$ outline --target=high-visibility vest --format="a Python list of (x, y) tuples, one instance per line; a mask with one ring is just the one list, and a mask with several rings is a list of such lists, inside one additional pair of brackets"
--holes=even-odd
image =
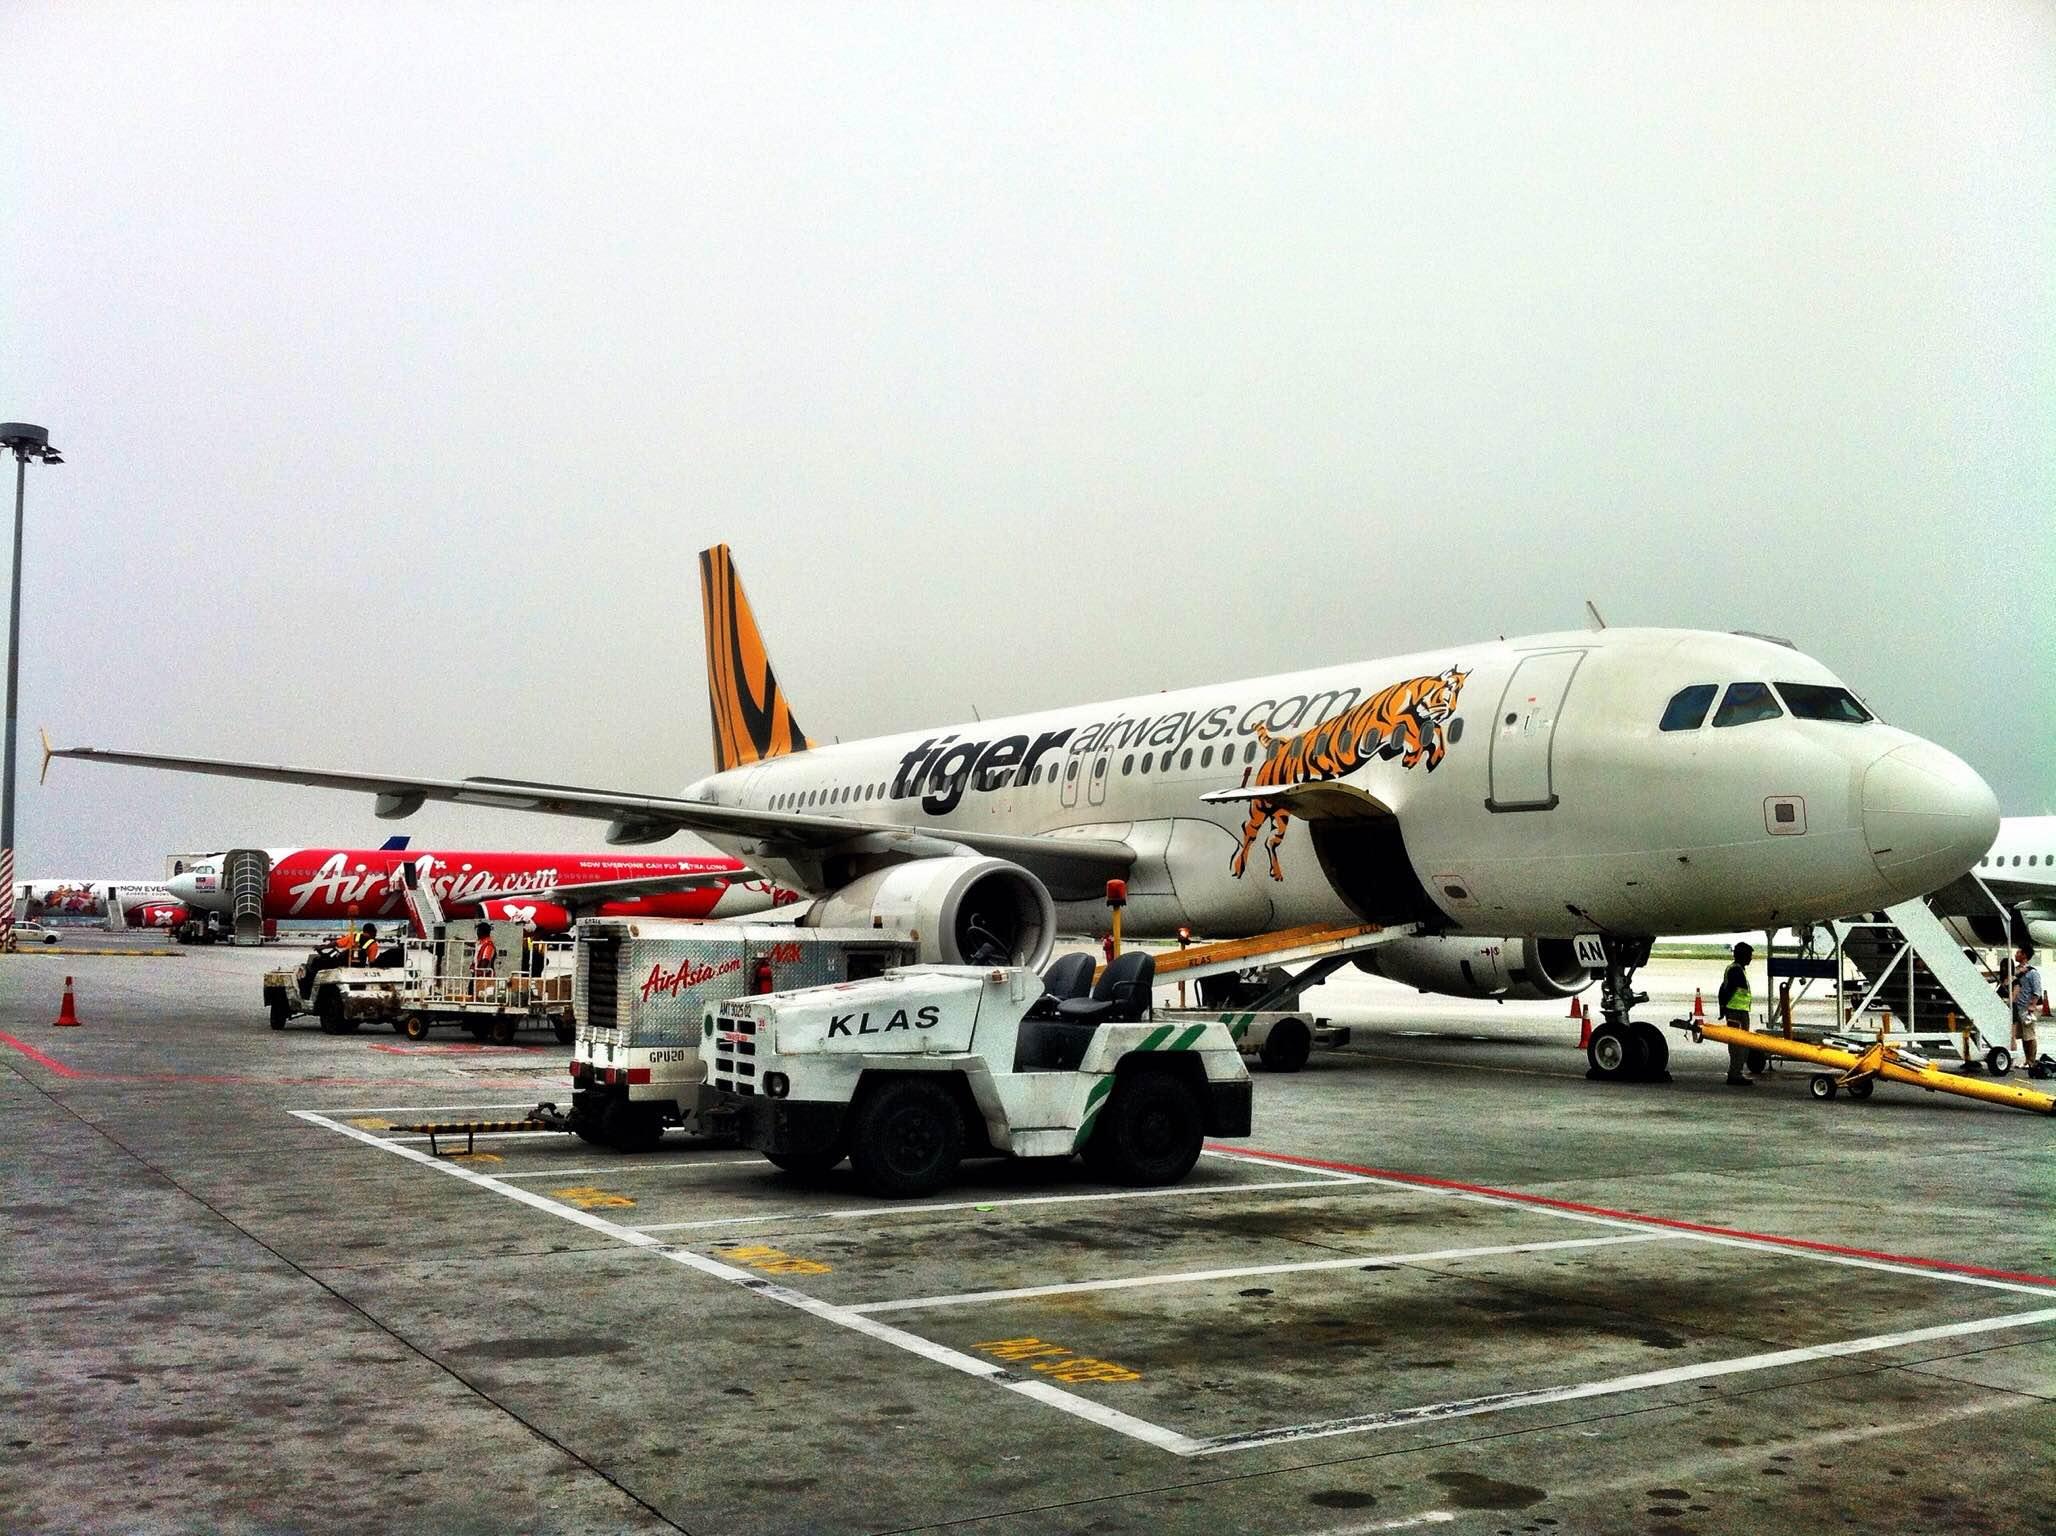
[(361, 966), (369, 967), (375, 964), (380, 950), (379, 943), (374, 939), (363, 943), (358, 959)]
[(1740, 984), (1724, 1006), (1726, 1011), (1749, 1012), (1753, 1005), (1753, 993), (1745, 970)]
[(491, 971), (496, 958), (496, 948), (491, 938), (485, 938), (478, 941), (475, 954), (475, 969), (481, 972)]

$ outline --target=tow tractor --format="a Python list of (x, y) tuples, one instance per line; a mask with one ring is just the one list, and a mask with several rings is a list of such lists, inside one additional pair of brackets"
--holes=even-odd
[(848, 1156), (865, 1190), (888, 1199), (926, 1195), (948, 1183), (965, 1155), (1064, 1160), (1078, 1152), (1101, 1178), (1132, 1185), (1174, 1184), (1191, 1171), (1206, 1136), (1246, 1136), (1250, 1131), (1251, 1083), (1235, 1040), (1221, 1021), (1167, 1024), (1151, 1017), (1155, 956), (1135, 950), (1115, 958), (1093, 983), (1090, 955), (1064, 956), (1043, 975), (1028, 967), (904, 966), (871, 980), (731, 999), (704, 1012), (702, 1050), (708, 1062), (709, 1107), (732, 1118), (741, 1141), (790, 1173), (818, 1177)]

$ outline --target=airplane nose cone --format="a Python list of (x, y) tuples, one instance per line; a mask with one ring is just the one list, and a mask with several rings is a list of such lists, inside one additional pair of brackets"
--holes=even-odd
[(194, 877), (189, 874), (180, 874), (165, 881), (165, 889), (174, 898), (180, 902), (189, 906), (193, 904), (197, 889)]
[(1905, 897), (1928, 893), (1967, 872), (1988, 851), (1999, 829), (1999, 809), (1996, 798), (1980, 776), (1959, 758), (1932, 743), (1918, 742), (1898, 747), (1875, 760), (1866, 771), (1861, 792), (1862, 821), (1869, 848), (1881, 875)]

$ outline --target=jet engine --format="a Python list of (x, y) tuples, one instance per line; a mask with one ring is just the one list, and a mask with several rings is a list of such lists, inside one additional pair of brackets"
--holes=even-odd
[(1000, 963), (1041, 968), (1052, 952), (1056, 929), (1053, 900), (1042, 882), (1022, 867), (999, 859), (970, 856), (949, 856), (900, 862), (862, 876), (814, 902), (800, 923), (815, 928), (878, 928), (913, 934), (922, 962), (956, 964)]
[(1457, 996), (1521, 1000), (1546, 1000), (1571, 996), (1591, 983), (1594, 974), (1577, 959), (1572, 941), (1554, 938), (1494, 938), (1459, 936), (1400, 939), (1371, 949), (1355, 961), (1361, 969), (1422, 990)]

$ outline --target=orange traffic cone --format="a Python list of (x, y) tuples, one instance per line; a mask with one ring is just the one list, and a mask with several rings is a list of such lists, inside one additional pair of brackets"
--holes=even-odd
[(1695, 989), (1695, 994), (1692, 1012), (1692, 1018), (1702, 1020), (1706, 1017), (1703, 1002), (1703, 994), (1699, 989)]
[(73, 989), (73, 979), (67, 975), (59, 1014), (52, 1027), (78, 1027), (82, 1023), (76, 1012)]
[(1589, 1047), (1592, 1032), (1589, 1005), (1581, 1006), (1574, 1000), (1573, 1011), (1579, 1015), (1581, 1024), (1578, 1049), (1584, 1050)]

